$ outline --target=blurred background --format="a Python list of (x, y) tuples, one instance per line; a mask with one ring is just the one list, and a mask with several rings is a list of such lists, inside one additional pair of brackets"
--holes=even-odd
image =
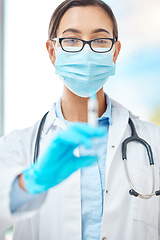
[(114, 78), (110, 78), (105, 87), (106, 92), (112, 97), (127, 107), (135, 114), (144, 120), (153, 122), (160, 125), (160, 31), (159, 33), (160, 25), (160, 0), (136, 0), (132, 1), (122, 0), (120, 2), (117, 0), (113, 0), (107, 1), (112, 8), (118, 21), (119, 29), (119, 40), (121, 41), (122, 45), (121, 53), (117, 62), (117, 70)]
[[(48, 27), (51, 16), (56, 6), (63, 1), (57, 0), (22, 0), (0, 0), (0, 135), (7, 134), (14, 129), (22, 129), (34, 124), (38, 120), (50, 109), (53, 102), (58, 100), (62, 92), (62, 83), (54, 73), (54, 69), (49, 59), (45, 44), (48, 37)], [(131, 110), (136, 115), (140, 116), (140, 118), (146, 121), (150, 121), (160, 125), (160, 26), (160, 0), (136, 0), (132, 1), (124, 0), (105, 0), (106, 3), (110, 5), (117, 19), (119, 28), (119, 39), (122, 45), (121, 53), (117, 62), (116, 71), (116, 75), (108, 80), (104, 88), (105, 92), (112, 98), (119, 102)], [(12, 239), (12, 228), (5, 233), (1, 233), (0, 239), (8, 240)]]

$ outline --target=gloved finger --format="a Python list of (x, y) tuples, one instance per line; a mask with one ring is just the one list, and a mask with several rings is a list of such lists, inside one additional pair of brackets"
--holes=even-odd
[[(76, 149), (75, 148), (80, 145), (84, 145), (88, 148), (91, 148), (92, 146), (92, 144), (91, 137), (87, 136), (83, 133), (73, 130), (72, 130), (68, 132), (63, 131), (59, 132), (56, 139), (55, 138), (55, 143), (59, 144), (60, 145), (65, 147), (65, 144), (67, 148), (68, 146), (68, 150)], [(61, 150), (63, 151), (62, 148), (61, 146)]]
[(87, 167), (94, 164), (97, 160), (98, 162), (98, 157), (96, 156), (84, 156), (82, 157), (72, 157), (72, 159), (68, 162), (64, 162), (64, 163), (59, 170), (58, 172), (57, 170), (57, 181), (60, 182), (67, 178), (69, 176), (74, 172), (81, 168)]
[(89, 156), (84, 156), (76, 157), (73, 159), (72, 159), (74, 166), (75, 169), (77, 170), (84, 167), (87, 167), (97, 162), (99, 158), (97, 158), (99, 157), (95, 155), (93, 156), (87, 155)]
[(89, 166), (95, 162), (98, 161), (98, 156), (94, 155), (91, 156), (91, 155), (76, 157), (75, 155), (71, 154), (67, 154), (67, 156), (63, 157), (60, 161), (56, 161), (58, 162), (52, 164), (47, 168), (43, 168), (43, 170), (45, 173), (45, 174), (49, 176), (50, 174), (54, 176), (57, 175), (65, 175), (67, 176), (74, 172), (80, 168), (86, 167)]
[(63, 141), (67, 143), (72, 145), (73, 143), (73, 146), (84, 145), (88, 148), (91, 148), (92, 146), (91, 138), (96, 137), (101, 137), (105, 135), (106, 133), (106, 131), (102, 128), (96, 128), (91, 126), (78, 123), (76, 123), (66, 130), (64, 130), (58, 133), (56, 141), (58, 142), (62, 140)]
[(78, 133), (80, 133), (86, 136), (91, 137), (99, 137), (97, 136), (101, 137), (105, 135), (106, 134), (106, 130), (102, 127), (94, 127), (87, 124), (79, 123), (75, 123), (68, 128), (68, 129), (60, 131), (58, 134), (58, 135), (60, 138), (63, 134), (63, 138), (67, 138), (72, 137), (72, 134), (80, 132)]
[(72, 129), (77, 132), (81, 132), (79, 133), (84, 134), (89, 137), (101, 137), (105, 135), (106, 134), (106, 130), (102, 127), (95, 127), (88, 124), (78, 123), (76, 123), (72, 125)]
[(48, 152), (51, 157), (52, 155), (52, 158), (56, 160), (57, 159), (61, 158), (62, 156), (62, 158), (66, 156), (70, 153), (73, 154), (73, 152), (75, 148), (75, 144), (69, 144), (68, 142), (64, 141), (58, 137), (59, 138), (55, 139), (51, 142), (49, 147), (48, 148)]

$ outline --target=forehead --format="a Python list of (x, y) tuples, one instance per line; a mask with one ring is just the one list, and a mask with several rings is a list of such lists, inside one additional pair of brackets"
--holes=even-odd
[(108, 31), (112, 34), (113, 34), (113, 25), (112, 21), (106, 11), (100, 7), (96, 6), (83, 6), (81, 7), (77, 6), (71, 8), (66, 11), (61, 20), (58, 28), (57, 35), (60, 36), (65, 29), (70, 28), (74, 28), (79, 30), (83, 33), (88, 33), (96, 29), (102, 28), (107, 30)]

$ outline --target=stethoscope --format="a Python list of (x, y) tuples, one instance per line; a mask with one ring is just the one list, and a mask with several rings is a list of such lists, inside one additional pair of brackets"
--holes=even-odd
[[(149, 144), (143, 139), (139, 137), (136, 131), (135, 126), (130, 117), (128, 122), (130, 126), (131, 130), (131, 136), (126, 139), (122, 142), (122, 158), (124, 161), (124, 166), (126, 175), (128, 182), (131, 187), (130, 191), (129, 189), (129, 194), (135, 196), (135, 197), (139, 197), (145, 199), (149, 199), (155, 195), (155, 196), (159, 196), (160, 194), (160, 190), (155, 191), (155, 179), (154, 164), (152, 150)], [(143, 145), (146, 149), (148, 155), (149, 161), (152, 171), (152, 177), (153, 181), (152, 192), (148, 194), (142, 194), (138, 191), (137, 191), (132, 182), (129, 176), (127, 164), (127, 144), (131, 142), (138, 142)], [(48, 111), (43, 117), (40, 122), (37, 133), (35, 144), (34, 152), (33, 163), (35, 163), (39, 154), (39, 149), (40, 139), (43, 127), (48, 113)]]
[[(130, 126), (131, 130), (131, 136), (124, 140), (122, 144), (122, 158), (124, 161), (124, 165), (126, 176), (128, 180), (129, 184), (131, 187), (130, 191), (129, 189), (129, 194), (135, 196), (135, 197), (139, 197), (145, 199), (149, 199), (153, 196), (155, 195), (158, 196), (160, 195), (160, 190), (156, 191), (155, 190), (155, 180), (154, 163), (153, 156), (151, 146), (143, 139), (139, 137), (136, 131), (135, 126), (130, 117), (128, 122)], [(148, 155), (149, 161), (150, 167), (151, 165), (152, 173), (153, 184), (152, 187), (152, 192), (149, 194), (142, 194), (138, 191), (137, 191), (132, 182), (129, 176), (127, 164), (127, 144), (131, 142), (138, 142), (143, 145), (146, 149)]]

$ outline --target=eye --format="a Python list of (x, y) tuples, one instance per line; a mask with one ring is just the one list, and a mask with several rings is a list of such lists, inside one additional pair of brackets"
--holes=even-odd
[(80, 40), (76, 39), (71, 39), (67, 38), (69, 39), (63, 39), (63, 45), (66, 46), (77, 46), (82, 42)]
[(110, 39), (106, 39), (101, 38), (97, 39), (96, 39), (92, 41), (92, 47), (95, 48), (111, 48), (112, 44), (112, 41)]
[(97, 39), (93, 41), (93, 44), (104, 45), (102, 44), (107, 44), (107, 40), (103, 39)]

